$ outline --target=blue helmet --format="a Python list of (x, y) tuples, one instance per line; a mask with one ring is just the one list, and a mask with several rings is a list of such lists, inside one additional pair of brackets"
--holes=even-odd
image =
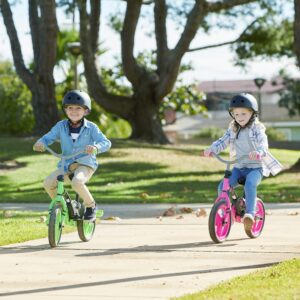
[(90, 113), (91, 109), (91, 100), (88, 94), (80, 90), (72, 90), (65, 95), (63, 99), (62, 106), (64, 108), (68, 105), (78, 105), (88, 109)]
[(229, 109), (230, 114), (233, 108), (246, 108), (250, 109), (255, 113), (257, 114), (258, 112), (258, 105), (257, 101), (253, 95), (246, 93), (242, 93), (237, 95), (236, 95), (231, 99)]

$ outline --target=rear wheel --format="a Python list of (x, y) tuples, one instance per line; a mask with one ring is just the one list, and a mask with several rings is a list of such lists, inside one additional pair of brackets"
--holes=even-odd
[(61, 238), (62, 230), (63, 226), (62, 221), (62, 207), (60, 206), (54, 206), (50, 214), (50, 216), (48, 228), (48, 237), (49, 243), (52, 248), (58, 246), (59, 243)]
[(231, 212), (228, 208), (226, 200), (223, 199), (216, 203), (214, 205), (211, 210), (209, 218), (209, 233), (212, 240), (216, 243), (221, 243), (225, 241), (228, 236), (230, 232), (231, 226)]
[(248, 237), (253, 238), (257, 238), (261, 233), (263, 229), (265, 221), (265, 210), (263, 202), (261, 199), (257, 199), (256, 210), (256, 212), (254, 218), (254, 222), (251, 229), (247, 231), (245, 227), (245, 231)]
[(92, 221), (92, 222), (81, 220), (77, 220), (77, 226), (78, 234), (81, 240), (85, 242), (87, 242), (91, 240), (93, 236), (95, 230), (96, 224), (96, 220)]

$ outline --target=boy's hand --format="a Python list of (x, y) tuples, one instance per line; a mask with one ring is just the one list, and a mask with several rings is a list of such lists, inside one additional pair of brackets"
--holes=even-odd
[(249, 158), (252, 160), (261, 160), (262, 158), (262, 156), (260, 152), (258, 151), (253, 151), (249, 153)]
[(203, 152), (203, 156), (206, 157), (211, 157), (214, 155), (211, 153), (214, 153), (210, 150), (212, 149), (205, 149)]
[(91, 155), (93, 154), (97, 154), (98, 150), (97, 151), (97, 147), (91, 145), (87, 145), (85, 151), (86, 153)]
[(33, 149), (34, 151), (43, 152), (45, 151), (45, 147), (44, 144), (40, 142), (36, 142), (33, 147)]

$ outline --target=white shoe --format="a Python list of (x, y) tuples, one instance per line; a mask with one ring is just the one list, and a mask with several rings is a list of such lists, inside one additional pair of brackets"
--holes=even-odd
[(245, 230), (249, 231), (251, 230), (254, 223), (254, 219), (253, 215), (246, 213), (243, 218), (243, 222), (244, 224)]

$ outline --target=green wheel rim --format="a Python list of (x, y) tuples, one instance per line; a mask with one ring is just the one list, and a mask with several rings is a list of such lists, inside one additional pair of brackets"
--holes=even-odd
[(83, 222), (83, 226), (84, 234), (86, 237), (89, 237), (93, 235), (94, 231), (95, 223), (93, 222)]
[(62, 216), (61, 211), (62, 210), (58, 209), (56, 211), (55, 229), (55, 240), (56, 244), (58, 244), (60, 240), (61, 236), (62, 224)]

